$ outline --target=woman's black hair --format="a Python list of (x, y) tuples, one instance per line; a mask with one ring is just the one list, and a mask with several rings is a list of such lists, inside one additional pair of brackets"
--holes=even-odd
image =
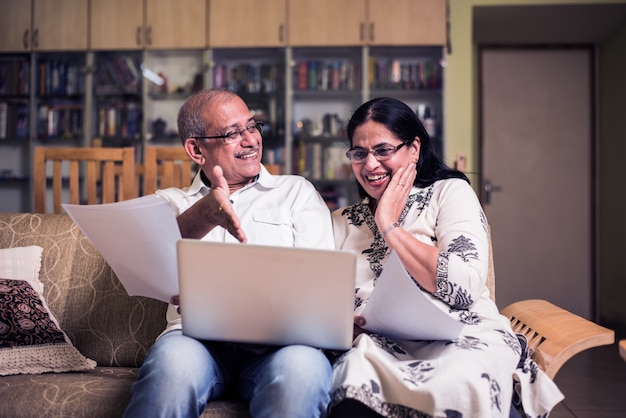
[[(461, 171), (448, 167), (434, 151), (432, 141), (416, 113), (402, 101), (387, 97), (380, 97), (371, 100), (361, 105), (354, 113), (348, 123), (346, 131), (352, 148), (353, 135), (356, 128), (370, 120), (382, 124), (407, 145), (411, 145), (417, 136), (420, 140), (420, 148), (419, 159), (416, 165), (417, 173), (414, 185), (420, 187), (426, 187), (438, 180), (450, 178), (458, 178), (470, 182), (467, 176)], [(362, 198), (367, 196), (365, 190), (358, 184), (359, 192)]]

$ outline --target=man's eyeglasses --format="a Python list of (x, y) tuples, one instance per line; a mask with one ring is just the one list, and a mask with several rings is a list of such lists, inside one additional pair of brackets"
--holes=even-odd
[(404, 142), (395, 147), (393, 146), (383, 146), (369, 150), (362, 148), (352, 148), (346, 152), (346, 157), (354, 163), (360, 163), (365, 161), (367, 157), (370, 152), (378, 161), (382, 161), (390, 159), (399, 149), (406, 145)]
[(222, 139), (225, 144), (231, 144), (239, 142), (243, 139), (243, 133), (247, 130), (250, 134), (254, 134), (258, 132), (259, 135), (263, 133), (264, 122), (257, 121), (252, 124), (247, 125), (245, 128), (240, 130), (236, 129), (229, 131), (222, 135), (208, 136), (197, 136), (191, 138), (198, 139)]

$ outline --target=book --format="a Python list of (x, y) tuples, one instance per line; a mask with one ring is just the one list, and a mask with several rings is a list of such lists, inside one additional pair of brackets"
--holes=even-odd
[(8, 109), (8, 103), (6, 102), (0, 102), (0, 139), (4, 139), (7, 138), (8, 133), (7, 129)]
[(122, 59), (126, 66), (129, 72), (130, 72), (135, 83), (138, 83), (141, 77), (140, 71), (139, 70), (136, 65), (134, 60), (129, 56), (124, 55)]
[(299, 61), (296, 65), (296, 78), (295, 76), (296, 84), (296, 90), (306, 90), (308, 86), (308, 65), (306, 61)]

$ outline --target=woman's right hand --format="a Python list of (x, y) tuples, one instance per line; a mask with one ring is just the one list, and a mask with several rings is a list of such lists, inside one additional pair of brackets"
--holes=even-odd
[(398, 221), (400, 215), (405, 206), (416, 176), (415, 163), (410, 163), (409, 165), (399, 168), (394, 174), (378, 202), (375, 213), (375, 220), (380, 231), (384, 231), (390, 225)]

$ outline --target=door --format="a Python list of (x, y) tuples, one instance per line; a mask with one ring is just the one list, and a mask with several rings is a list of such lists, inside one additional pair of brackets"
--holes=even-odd
[(365, 0), (290, 0), (288, 9), (289, 35), (289, 46), (322, 46), (326, 47), (339, 46), (358, 46), (363, 44), (365, 40), (365, 31), (366, 15)]
[(143, 29), (143, 0), (91, 0), (91, 22), (90, 26), (91, 42), (91, 49), (98, 50), (142, 49), (143, 45), (144, 34)]
[(593, 282), (593, 165), (593, 123), (592, 51), (584, 48), (571, 49), (482, 49), (480, 54), (483, 205), (492, 230), (493, 248), (496, 276), (496, 301), (501, 308), (517, 300), (533, 298), (545, 299), (588, 319), (592, 318)]
[(30, 51), (32, 38), (31, 29), (31, 1), (0, 0), (0, 28), (2, 28), (2, 36), (0, 36), (0, 52), (19, 52)]
[[(207, 19), (206, 6), (206, 0), (146, 0), (146, 25), (145, 44), (148, 49), (200, 49), (206, 47), (206, 23)], [(238, 31), (240, 26), (255, 26), (253, 22), (233, 22), (233, 26), (229, 27), (229, 31)]]
[(35, 0), (34, 5), (33, 32), (33, 49), (41, 51), (85, 51), (88, 46), (88, 0)]
[(368, 23), (366, 39), (370, 45), (416, 45), (425, 46), (446, 44), (446, 0), (394, 0), (392, 8), (388, 0), (369, 0), (368, 7)]
[(246, 47), (250, 48), (267, 47), (280, 47), (286, 44), (286, 0), (240, 0), (236, 2), (229, 0), (211, 0), (209, 7), (209, 46), (215, 48)]

